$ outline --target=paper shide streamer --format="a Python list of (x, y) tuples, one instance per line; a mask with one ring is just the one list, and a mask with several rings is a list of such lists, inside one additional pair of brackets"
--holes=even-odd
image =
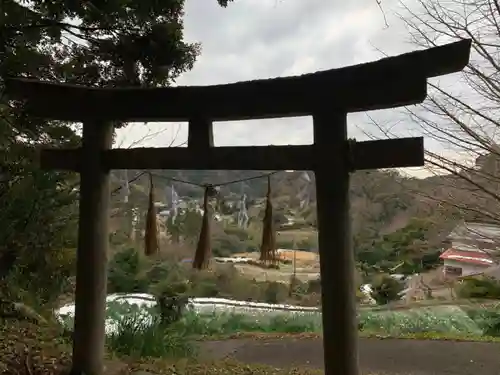
[(122, 171), (121, 182), (121, 191), (122, 199), (123, 203), (127, 203), (129, 202), (130, 190), (128, 178), (128, 172), (129, 171), (126, 170)]
[[(208, 268), (211, 256), (211, 243), (210, 239), (211, 231), (211, 223), (213, 214), (209, 202), (211, 198), (216, 198), (220, 205), (220, 187), (226, 185), (246, 181), (246, 179), (228, 182), (223, 184), (215, 185), (209, 184), (199, 185), (176, 179), (175, 181), (199, 186), (204, 188), (202, 224), (196, 249), (192, 263), (193, 269), (202, 270)], [(144, 252), (146, 256), (154, 256), (160, 251), (157, 215), (155, 203), (154, 192), (153, 174), (149, 172), (143, 172), (131, 180), (121, 186), (118, 190), (124, 190), (129, 193), (129, 183), (146, 174), (149, 176), (150, 185), (144, 235), (145, 247)], [(267, 177), (268, 181), (268, 188), (263, 226), (260, 260), (266, 263), (271, 261), (274, 265), (277, 261), (276, 250), (276, 242), (273, 218), (273, 208), (271, 200), (271, 175), (277, 173), (274, 172), (267, 175), (251, 177), (250, 179)], [(172, 185), (172, 204), (175, 218), (177, 212), (179, 200), (177, 194)], [(246, 228), (248, 217), (245, 206), (243, 212), (244, 219), (242, 224), (238, 219), (240, 225), (243, 224)], [(246, 196), (244, 194), (240, 203), (245, 203)]]
[(265, 214), (263, 219), (263, 223), (262, 240), (260, 252), (260, 261), (267, 263), (276, 263), (276, 241), (274, 229), (273, 208), (271, 198), (271, 178), (272, 177), (268, 176), (268, 189), (267, 193), (266, 200)]
[(146, 217), (145, 234), (145, 256), (152, 256), (158, 253), (159, 249), (156, 210), (154, 202), (154, 191), (153, 176), (149, 173), (150, 186), (147, 215)]

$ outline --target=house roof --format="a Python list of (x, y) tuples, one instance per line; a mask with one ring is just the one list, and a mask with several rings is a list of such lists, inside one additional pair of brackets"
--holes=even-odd
[(459, 250), (454, 248), (450, 248), (444, 252), (440, 255), (440, 259), (447, 260), (451, 260), (464, 263), (480, 265), (491, 266), (495, 265), (496, 263), (488, 254), (484, 252), (474, 251), (467, 251)]
[(462, 222), (454, 228), (452, 232), (448, 236), (449, 239), (462, 240), (473, 240), (487, 242), (500, 242), (500, 226), (498, 225), (486, 223), (468, 222)]

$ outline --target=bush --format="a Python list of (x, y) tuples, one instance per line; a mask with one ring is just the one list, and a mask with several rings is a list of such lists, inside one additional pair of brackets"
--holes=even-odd
[(187, 306), (189, 301), (187, 296), (182, 294), (170, 296), (167, 292), (157, 297), (157, 309), (159, 313), (161, 323), (166, 326), (171, 324), (180, 320)]
[(307, 293), (312, 293), (321, 294), (321, 280), (319, 277), (318, 279), (310, 280), (309, 280), (307, 284), (308, 284), (307, 289)]
[(318, 245), (317, 240), (315, 236), (310, 236), (308, 237), (303, 239), (297, 243), (297, 247), (300, 249), (305, 250), (314, 250), (318, 248)]
[(269, 282), (265, 288), (264, 293), (264, 302), (274, 304), (278, 303), (286, 298), (288, 294), (288, 289), (286, 285), (282, 283), (276, 282)]
[(142, 264), (141, 257), (137, 250), (131, 247), (115, 253), (109, 264), (108, 279), (108, 293), (146, 293), (149, 287), (149, 283), (147, 279), (141, 276)]
[(300, 296), (300, 306), (316, 307), (321, 306), (322, 302), (321, 297), (321, 295), (316, 293), (312, 293), (308, 294), (305, 294)]
[(278, 238), (276, 241), (276, 247), (280, 249), (293, 249), (295, 245), (294, 241), (290, 240), (282, 239)]
[(288, 285), (275, 282), (256, 281), (255, 279), (250, 279), (240, 274), (235, 266), (231, 264), (224, 264), (214, 270), (209, 270), (198, 272), (193, 272), (189, 277), (189, 289), (187, 295), (195, 297), (217, 297), (248, 301), (256, 301), (272, 303), (277, 303), (286, 301), (288, 297)]
[[(257, 281), (241, 274), (233, 264), (218, 264), (215, 268), (203, 271), (194, 271), (188, 266), (163, 260), (158, 257), (152, 259), (140, 255), (134, 248), (128, 248), (115, 254), (110, 263), (108, 286), (109, 293), (152, 293), (156, 298), (165, 297), (171, 298), (176, 297), (216, 297), (240, 300), (279, 303), (289, 300), (289, 285), (280, 283)], [(302, 294), (309, 294), (309, 286), (301, 284), (299, 290), (291, 294), (294, 299), (302, 300)], [(278, 267), (271, 265), (266, 265), (256, 262), (254, 264), (266, 269)]]
[(496, 309), (483, 309), (485, 308), (475, 309), (466, 309), (467, 314), (477, 325), (482, 331), (484, 335), (495, 337), (500, 337), (500, 312)]
[(190, 291), (190, 294), (194, 297), (202, 297), (209, 298), (220, 297), (220, 291), (215, 281), (216, 280), (202, 280), (198, 283), (196, 283)]
[(150, 284), (161, 283), (166, 281), (177, 280), (181, 279), (182, 270), (175, 264), (164, 262), (156, 262), (150, 265), (145, 263), (145, 268), (150, 268), (140, 272), (137, 276), (139, 278), (144, 279)]
[(153, 317), (152, 320), (146, 320), (139, 315), (124, 318), (117, 321), (116, 330), (108, 336), (107, 343), (108, 349), (120, 356), (129, 356), (139, 358), (149, 357), (164, 358), (189, 357), (195, 355), (195, 349), (186, 336), (181, 333), (177, 332), (170, 326), (163, 324), (160, 317)]
[(241, 241), (246, 241), (250, 240), (250, 236), (248, 231), (242, 228), (236, 227), (226, 227), (225, 229), (224, 227), (224, 232), (229, 236), (234, 236), (240, 240)]
[(222, 256), (220, 257), (228, 256), (234, 253), (238, 253), (246, 251), (247, 245), (235, 235), (230, 235), (223, 233), (218, 235), (214, 235), (212, 247), (212, 251), (215, 256)]
[(259, 261), (249, 260), (245, 263), (261, 268), (266, 269), (280, 269), (279, 265), (277, 264), (269, 264)]
[(260, 249), (258, 245), (253, 243), (248, 243), (247, 245), (246, 252), (252, 253), (250, 252), (256, 252), (260, 251)]
[(458, 297), (463, 298), (475, 298), (496, 299), (500, 299), (500, 282), (492, 278), (488, 277), (479, 277), (475, 278), (471, 277), (470, 278), (466, 278), (456, 285), (455, 290)]
[(317, 332), (321, 332), (321, 314), (276, 314), (272, 315), (264, 313), (254, 316), (250, 316), (246, 314), (228, 313), (217, 313), (198, 315), (193, 313), (189, 313), (175, 326), (178, 331), (185, 331), (184, 335), (205, 335), (203, 336), (212, 335), (231, 334), (243, 332), (265, 332), (288, 333)]
[(9, 143), (8, 148), (2, 147), (2, 183), (0, 183), (0, 261), (0, 295), (12, 301), (20, 301), (31, 306), (52, 308), (58, 304), (61, 295), (72, 293), (76, 250), (77, 216), (76, 195), (71, 187), (73, 177), (66, 173), (41, 171), (30, 162), (36, 147), (31, 141)]
[(376, 276), (372, 282), (372, 291), (371, 295), (374, 300), (380, 305), (384, 305), (392, 301), (400, 299), (399, 294), (403, 289), (403, 285), (398, 281), (386, 274), (382, 274)]
[(51, 308), (59, 303), (62, 297), (74, 294), (74, 277), (76, 266), (76, 249), (52, 249), (46, 250), (43, 256), (39, 255), (31, 262), (38, 263), (40, 271), (29, 273), (30, 277), (26, 277), (28, 271), (31, 267), (21, 260), (19, 264), (14, 265), (5, 279), (1, 280), (0, 295), (8, 300), (19, 301), (36, 308), (42, 307), (47, 307)]

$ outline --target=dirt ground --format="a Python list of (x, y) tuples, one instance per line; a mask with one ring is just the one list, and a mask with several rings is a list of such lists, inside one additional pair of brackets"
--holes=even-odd
[[(391, 339), (360, 339), (359, 346), (359, 351), (361, 374), (388, 375), (493, 375), (500, 374), (500, 344), (471, 342), (436, 341)], [(298, 339), (288, 338), (277, 340), (262, 340), (240, 339), (204, 343), (201, 350), (204, 355), (214, 359), (230, 358), (249, 364), (264, 364), (282, 368), (293, 367), (305, 367), (323, 369), (323, 352), (321, 339)]]

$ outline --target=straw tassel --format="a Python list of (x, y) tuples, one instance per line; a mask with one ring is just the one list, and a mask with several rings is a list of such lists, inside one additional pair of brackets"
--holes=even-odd
[(270, 262), (274, 263), (276, 260), (276, 242), (274, 230), (273, 215), (273, 209), (271, 199), (271, 179), (268, 175), (268, 190), (266, 198), (266, 202), (265, 213), (263, 221), (263, 228), (261, 248), (260, 255), (260, 260), (264, 262)]
[(197, 246), (193, 262), (193, 268), (200, 270), (208, 268), (211, 253), (210, 234), (210, 215), (208, 202), (210, 194), (212, 190), (212, 186), (206, 186), (204, 194), (203, 210), (204, 210), (201, 229)]
[(156, 210), (154, 204), (154, 191), (153, 178), (151, 174), (149, 175), (150, 181), (150, 189), (149, 194), (148, 209), (146, 218), (145, 233), (145, 255), (150, 256), (157, 254), (159, 250), (158, 240), (157, 225), (157, 219)]

